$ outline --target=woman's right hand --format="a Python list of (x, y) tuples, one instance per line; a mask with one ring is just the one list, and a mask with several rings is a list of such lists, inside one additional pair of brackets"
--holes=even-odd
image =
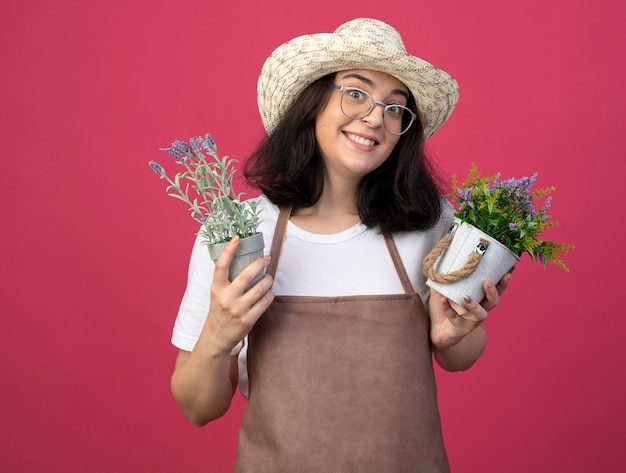
[(203, 331), (211, 340), (211, 345), (220, 352), (230, 352), (249, 332), (274, 299), (274, 294), (272, 290), (273, 278), (267, 274), (262, 278), (249, 290), (245, 291), (255, 277), (269, 266), (271, 258), (267, 256), (257, 259), (247, 267), (231, 282), (228, 279), (230, 264), (239, 245), (239, 237), (236, 236), (225, 248), (216, 263), (211, 291), (211, 302), (208, 316)]

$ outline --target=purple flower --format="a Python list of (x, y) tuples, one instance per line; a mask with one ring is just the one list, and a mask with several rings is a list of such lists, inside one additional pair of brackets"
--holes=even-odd
[(189, 142), (190, 142), (191, 147), (196, 154), (200, 154), (202, 150), (201, 149), (200, 145), (201, 139), (200, 137), (196, 138), (190, 138)]
[(545, 213), (548, 211), (551, 205), (552, 201), (552, 196), (548, 196), (542, 208), (542, 212)]
[(521, 191), (521, 195), (528, 197), (531, 195), (531, 189), (537, 180), (538, 174), (536, 171), (531, 177), (524, 177), (520, 179), (517, 184)]
[(180, 161), (182, 161), (177, 152), (175, 151), (171, 148), (161, 148), (159, 149), (166, 152), (169, 154), (177, 160)]
[(150, 160), (149, 165), (155, 173), (156, 173), (162, 176), (165, 176), (165, 172), (161, 165), (155, 161), (151, 161)]
[(175, 158), (180, 161), (185, 160), (188, 156), (193, 151), (190, 145), (182, 141), (176, 140), (169, 149), (164, 149), (169, 153)]
[(465, 202), (468, 205), (473, 209), (474, 209), (474, 204), (472, 198), (473, 188), (469, 187), (471, 188), (464, 189), (460, 188), (457, 189), (459, 196), (461, 202)]
[(518, 229), (519, 227), (517, 223), (512, 222), (510, 223), (509, 224), (509, 229), (514, 231)]
[(492, 194), (494, 190), (494, 189), (499, 188), (501, 184), (500, 182), (501, 174), (499, 173), (497, 173), (494, 178), (494, 180), (490, 183), (489, 184), (489, 189)]
[(550, 217), (547, 213), (551, 205), (552, 201), (552, 196), (548, 196), (546, 200), (539, 213), (540, 218), (541, 217), (542, 222), (546, 222), (551, 219), (550, 218)]
[(211, 153), (217, 152), (216, 151), (216, 145), (210, 134), (207, 133), (203, 139), (199, 137), (198, 139), (203, 148), (207, 151)]

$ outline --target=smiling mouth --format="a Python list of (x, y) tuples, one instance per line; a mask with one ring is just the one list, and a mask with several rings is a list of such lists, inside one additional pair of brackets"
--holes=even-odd
[(379, 143), (376, 142), (376, 141), (369, 139), (364, 138), (355, 134), (346, 132), (346, 136), (351, 140), (359, 144), (366, 146), (374, 146)]

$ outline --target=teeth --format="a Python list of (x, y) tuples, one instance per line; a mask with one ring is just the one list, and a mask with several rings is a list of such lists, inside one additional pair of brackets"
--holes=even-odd
[(367, 146), (374, 146), (376, 142), (374, 140), (366, 139), (357, 135), (352, 134), (347, 132), (347, 136), (353, 141), (359, 144)]

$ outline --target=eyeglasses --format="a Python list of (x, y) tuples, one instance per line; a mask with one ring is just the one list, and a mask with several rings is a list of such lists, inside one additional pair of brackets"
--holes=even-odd
[(364, 118), (372, 112), (376, 105), (383, 106), (383, 126), (388, 133), (395, 135), (401, 135), (407, 131), (418, 116), (413, 111), (404, 106), (396, 104), (387, 104), (375, 101), (373, 97), (367, 92), (358, 88), (341, 86), (330, 83), (329, 87), (340, 90), (342, 94), (340, 104), (342, 112), (349, 118), (355, 120)]

